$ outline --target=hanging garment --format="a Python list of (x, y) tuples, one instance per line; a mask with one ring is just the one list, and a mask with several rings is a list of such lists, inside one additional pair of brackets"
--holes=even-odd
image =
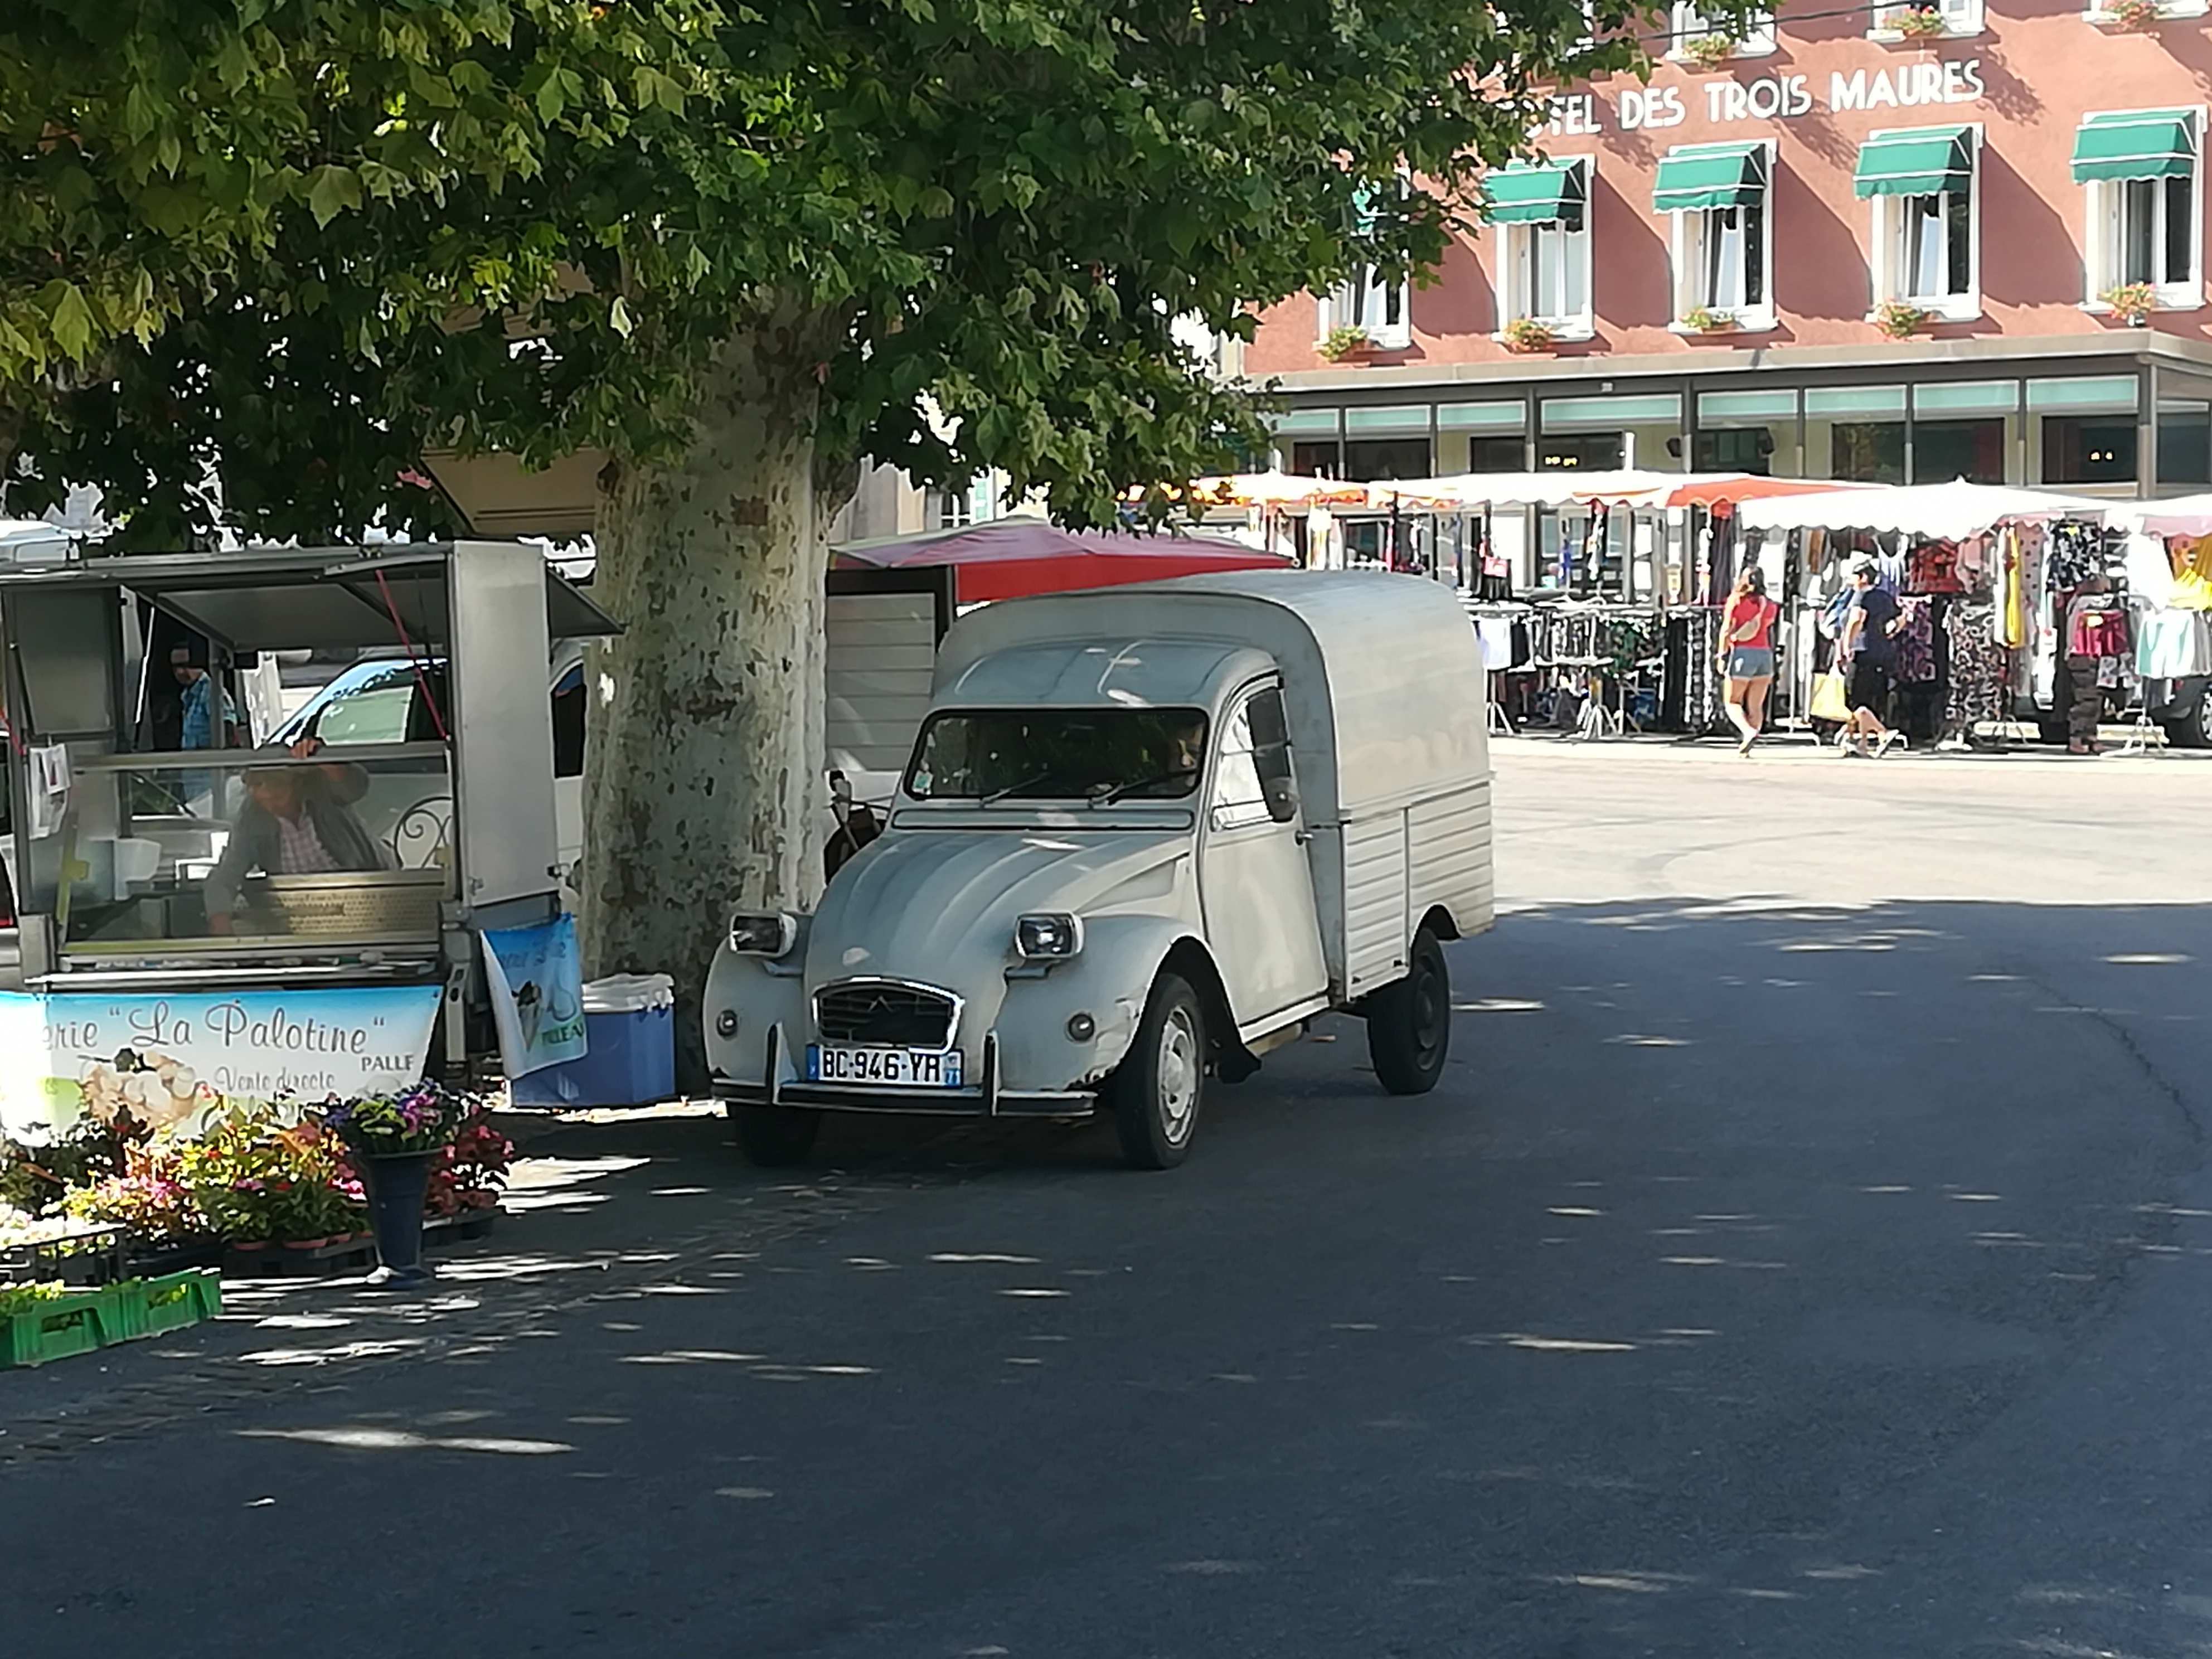
[(2069, 520), (2051, 526), (2047, 538), (2046, 581), (2054, 589), (2070, 589), (2106, 573), (2101, 527)]
[(2021, 537), (2017, 526), (2007, 526), (2001, 535), (1998, 554), (1998, 603), (1993, 621), (1995, 642), (2009, 649), (2016, 649), (2027, 643), (2029, 637), (2027, 592), (2023, 570)]
[(1955, 593), (1966, 591), (1959, 573), (1960, 547), (1949, 541), (1922, 544), (1912, 550), (1906, 561), (1905, 591), (1919, 594)]
[(1932, 602), (1926, 597), (1908, 597), (1899, 601), (1901, 625), (1893, 638), (1895, 651), (1893, 677), (1901, 684), (1928, 684), (1936, 678)]
[(2072, 601), (2068, 609), (2064, 648), (2069, 657), (2121, 658), (2132, 654), (2125, 605), (2112, 595), (2081, 595)]
[(1485, 617), (1477, 620), (1477, 629), (1484, 668), (1494, 672), (1501, 672), (1511, 666), (1514, 660), (1514, 627), (1509, 618)]
[(1955, 603), (1946, 618), (1948, 674), (1946, 704), (1946, 723), (1958, 730), (1973, 723), (2003, 719), (2003, 690), (2011, 656), (1993, 640), (1994, 613), (2001, 608), (1989, 602)]
[(2202, 611), (2170, 609), (2146, 612), (2137, 633), (2135, 667), (2143, 678), (2174, 679), (2212, 674), (2212, 621)]
[(2130, 595), (2160, 609), (2170, 605), (2174, 582), (2172, 566), (2162, 541), (2147, 533), (2139, 532), (2130, 535), (2126, 540), (2124, 564), (2126, 587)]

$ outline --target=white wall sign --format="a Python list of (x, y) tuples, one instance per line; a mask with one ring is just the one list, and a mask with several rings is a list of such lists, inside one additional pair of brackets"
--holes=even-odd
[[(1547, 131), (1553, 137), (1595, 135), (1614, 127), (1623, 131), (1675, 127), (1686, 121), (1696, 97), (1702, 90), (1706, 122), (1716, 125), (1799, 118), (1823, 107), (1808, 75), (1783, 75), (1744, 81), (1717, 76), (1692, 85), (1625, 89), (1613, 100), (1611, 116), (1597, 94), (1585, 92), (1553, 99)], [(1974, 102), (1986, 95), (1978, 58), (1903, 64), (1893, 68), (1834, 72), (1828, 76), (1825, 108), (1833, 112), (1862, 112)]]

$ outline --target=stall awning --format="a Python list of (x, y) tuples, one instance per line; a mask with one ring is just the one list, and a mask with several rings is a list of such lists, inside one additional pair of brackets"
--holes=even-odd
[(1489, 174), (1485, 182), (1489, 203), (1488, 219), (1495, 223), (1534, 223), (1579, 222), (1585, 206), (1583, 167), (1573, 162), (1542, 163), (1519, 162)]
[[(415, 645), (443, 644), (453, 637), (446, 563), (468, 553), (463, 545), (428, 544), (94, 556), (67, 566), (0, 572), (0, 588), (109, 588), (133, 592), (233, 651), (299, 648), (363, 649), (399, 643), (402, 633)], [(550, 638), (589, 638), (622, 630), (587, 598), (549, 566), (545, 574), (548, 634)]]
[(1654, 211), (1662, 213), (1747, 206), (1756, 204), (1765, 185), (1765, 155), (1764, 144), (1755, 143), (1684, 146), (1670, 150), (1660, 159), (1654, 195)]
[(2186, 175), (2195, 165), (2196, 153), (2193, 118), (2188, 111), (2165, 110), (2104, 113), (2088, 116), (2078, 131), (2072, 161), (2072, 176), (2076, 184), (2097, 180), (2121, 180)]
[(1969, 126), (1955, 125), (1877, 134), (1869, 138), (1860, 149), (1854, 179), (1855, 193), (1860, 198), (1930, 196), (1966, 188), (1972, 179), (1973, 132)]

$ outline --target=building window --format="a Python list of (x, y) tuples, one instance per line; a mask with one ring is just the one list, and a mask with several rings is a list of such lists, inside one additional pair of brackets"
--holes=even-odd
[(2047, 416), (2043, 422), (2044, 478), (2046, 483), (2085, 484), (2131, 483), (2136, 478), (2138, 427), (2130, 417), (2093, 416)]
[(1692, 43), (1702, 38), (1717, 35), (1734, 40), (1732, 55), (1740, 57), (1769, 55), (1777, 48), (1774, 17), (1771, 12), (1753, 11), (1741, 33), (1729, 20), (1708, 15), (1694, 5), (1678, 1), (1672, 6), (1672, 55), (1680, 58), (1692, 54)]
[(933, 528), (945, 529), (964, 527), (975, 521), (971, 497), (968, 490), (933, 489), (927, 493), (927, 515)]
[(1884, 3), (1875, 6), (1869, 35), (1881, 40), (1923, 37), (1926, 26), (1907, 17), (1909, 13), (1932, 12), (1940, 24), (1942, 34), (1954, 38), (1978, 34), (1984, 27), (1982, 0), (1901, 0), (1897, 3)]
[(1862, 147), (1855, 174), (1855, 191), (1871, 204), (1876, 304), (1901, 301), (1957, 321), (1979, 315), (1978, 213), (1980, 133), (1972, 126), (1946, 126), (1877, 132)]
[(1359, 329), (1375, 345), (1400, 349), (1410, 344), (1410, 283), (1407, 279), (1385, 277), (1376, 266), (1365, 265), (1357, 268), (1352, 277), (1325, 297), (1320, 307), (1320, 337), (1324, 339), (1339, 328)]
[(1591, 163), (1585, 158), (1516, 165), (1492, 175), (1489, 182), (1491, 220), (1500, 230), (1500, 323), (1525, 319), (1541, 323), (1559, 337), (1588, 337), (1594, 331), (1591, 295), (1591, 251), (1588, 215)]
[(1674, 326), (1680, 331), (1716, 314), (1744, 329), (1772, 328), (1771, 251), (1769, 236), (1771, 155), (1769, 143), (1683, 146), (1662, 157), (1655, 191), (1655, 207), (1674, 218)]
[(2147, 284), (2160, 309), (2195, 308), (2203, 303), (2200, 237), (2202, 112), (2188, 110), (2136, 112), (2091, 115), (2076, 134), (2073, 176), (2084, 185), (2087, 208), (2086, 305), (2094, 311), (2112, 309), (2110, 296), (2118, 289)]

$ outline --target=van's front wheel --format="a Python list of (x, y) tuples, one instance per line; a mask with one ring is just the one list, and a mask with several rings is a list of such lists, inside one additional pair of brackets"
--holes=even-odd
[(1449, 1053), (1452, 1008), (1448, 969), (1441, 944), (1425, 927), (1414, 936), (1407, 975), (1368, 997), (1365, 1012), (1369, 1052), (1378, 1080), (1392, 1094), (1412, 1095), (1429, 1092), (1440, 1079)]
[(750, 1164), (767, 1168), (784, 1167), (803, 1161), (811, 1152), (821, 1127), (822, 1111), (811, 1109), (735, 1103), (730, 1108), (739, 1146)]
[(1125, 1159), (1132, 1167), (1158, 1170), (1179, 1165), (1188, 1152), (1203, 1097), (1207, 1051), (1203, 1007), (1194, 988), (1178, 975), (1164, 972), (1155, 984), (1130, 1049), (1102, 1091), (1102, 1103), (1111, 1110)]

